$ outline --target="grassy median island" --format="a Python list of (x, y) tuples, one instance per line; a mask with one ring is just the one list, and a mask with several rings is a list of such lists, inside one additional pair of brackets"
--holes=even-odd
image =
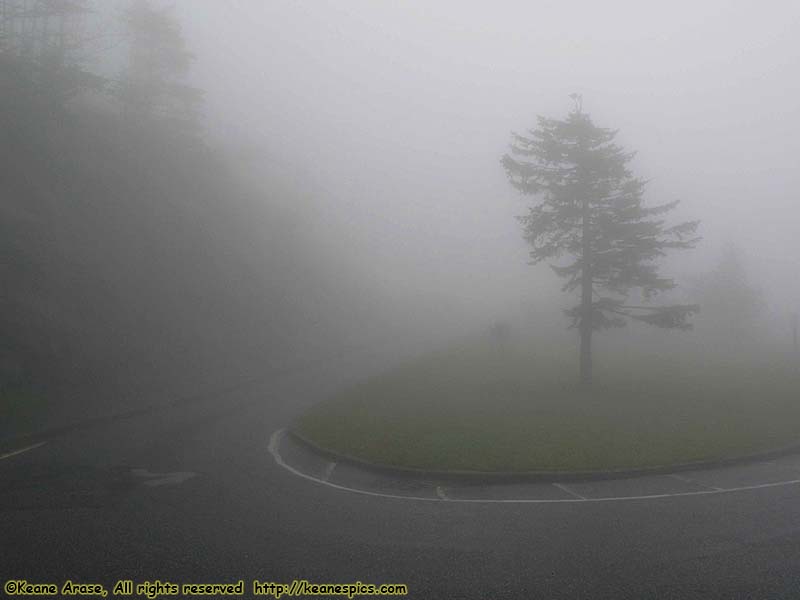
[(293, 430), (320, 447), (375, 463), (421, 469), (487, 471), (556, 471), (626, 469), (735, 457), (800, 442), (800, 378), (786, 358), (709, 358), (702, 353), (672, 353), (670, 358), (648, 356), (637, 352), (600, 353), (595, 385), (589, 393), (576, 385), (574, 349), (550, 344), (497, 345), (490, 340), (474, 341), (431, 355), (364, 382), (311, 409), (294, 423)]

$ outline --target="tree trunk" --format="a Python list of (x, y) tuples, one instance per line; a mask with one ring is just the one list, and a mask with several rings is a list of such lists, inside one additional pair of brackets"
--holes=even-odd
[(582, 385), (587, 387), (591, 386), (592, 380), (592, 365), (591, 342), (592, 334), (591, 327), (583, 326), (580, 332), (580, 380)]
[(591, 278), (584, 273), (582, 280), (582, 289), (581, 308), (582, 316), (580, 324), (580, 380), (582, 385), (586, 386), (590, 386), (592, 382), (592, 355), (591, 351), (592, 329), (592, 291)]
[(591, 244), (589, 224), (590, 215), (588, 199), (584, 199), (582, 209), (582, 252), (581, 297), (580, 344), (580, 381), (582, 385), (588, 387), (592, 382), (592, 356), (591, 352), (592, 324), (592, 299)]

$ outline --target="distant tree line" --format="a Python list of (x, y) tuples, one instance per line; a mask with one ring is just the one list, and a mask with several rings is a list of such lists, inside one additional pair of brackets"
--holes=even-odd
[(281, 214), (268, 210), (260, 191), (247, 187), (229, 170), (223, 157), (203, 139), (201, 114), (203, 93), (185, 81), (194, 58), (187, 48), (175, 15), (144, 0), (134, 0), (121, 15), (122, 63), (117, 76), (100, 76), (87, 67), (96, 40), (107, 33), (94, 31), (99, 4), (83, 0), (0, 0), (0, 231), (0, 388), (19, 385), (168, 376), (179, 369), (203, 372), (246, 355), (264, 363), (283, 355), (299, 332), (315, 324), (314, 335), (322, 337), (321, 315), (303, 314), (296, 296), (315, 288), (319, 271), (304, 263), (301, 236), (283, 224)]

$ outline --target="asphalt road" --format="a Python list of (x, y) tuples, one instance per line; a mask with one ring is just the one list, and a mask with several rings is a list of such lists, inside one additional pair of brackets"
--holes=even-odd
[(795, 598), (800, 596), (800, 485), (784, 485), (717, 494), (688, 495), (613, 502), (496, 503), (435, 501), (357, 494), (299, 477), (277, 464), (267, 447), (274, 431), (286, 426), (293, 416), (359, 372), (359, 368), (344, 361), (204, 401), (64, 435), (28, 451), (0, 460), (0, 580), (24, 579), (30, 582), (99, 581), (110, 587), (118, 580), (188, 582), (228, 582), (275, 581), (406, 583), (412, 598)]

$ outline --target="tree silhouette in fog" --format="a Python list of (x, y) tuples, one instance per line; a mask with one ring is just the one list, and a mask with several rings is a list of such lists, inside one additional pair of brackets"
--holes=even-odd
[[(84, 63), (91, 36), (87, 29), (86, 19), (94, 11), (88, 0), (0, 0), (0, 56), (4, 61), (2, 68), (8, 77), (11, 69), (22, 70), (14, 75), (21, 80), (20, 85), (38, 86), (37, 94), (52, 104), (55, 111), (62, 110), (67, 102), (87, 90), (99, 91), (104, 83), (103, 78), (86, 70)], [(4, 93), (16, 94), (13, 88), (3, 88)]]
[(732, 341), (743, 342), (753, 337), (757, 332), (756, 326), (758, 318), (764, 307), (764, 302), (761, 292), (749, 279), (742, 250), (734, 244), (727, 244), (715, 267), (697, 280), (694, 284), (694, 294), (703, 305), (711, 309), (703, 314), (698, 323), (699, 327), (716, 336), (723, 336)]
[(187, 49), (179, 22), (167, 9), (157, 9), (146, 0), (134, 0), (125, 13), (123, 19), (128, 48), (127, 64), (118, 85), (118, 95), (126, 115), (136, 120), (153, 119), (168, 123), (183, 133), (194, 133), (198, 126), (198, 112), (203, 96), (203, 91), (188, 84), (184, 81), (195, 56)]
[[(563, 120), (538, 117), (538, 127), (526, 135), (512, 134), (511, 153), (504, 156), (501, 161), (511, 184), (522, 193), (535, 196), (539, 202), (531, 207), (526, 215), (519, 217), (526, 239), (532, 247), (530, 257), (533, 264), (548, 260), (556, 261), (550, 266), (558, 276), (565, 279), (564, 292), (580, 291), (580, 303), (565, 311), (580, 334), (580, 381), (588, 386), (592, 379), (591, 333), (596, 330), (623, 326), (630, 319), (665, 328), (689, 329), (689, 316), (700, 309), (697, 305), (655, 305), (650, 303), (654, 296), (675, 287), (674, 281), (659, 274), (657, 262), (670, 249), (686, 249), (695, 247), (698, 220), (667, 226), (661, 217), (674, 209), (679, 201), (648, 207), (643, 200), (646, 182), (634, 176), (627, 166), (635, 154), (626, 151), (614, 142), (617, 131), (598, 127), (582, 109), (580, 96), (574, 95), (575, 107)], [(629, 304), (626, 298), (635, 287), (641, 290), (641, 304)]]

